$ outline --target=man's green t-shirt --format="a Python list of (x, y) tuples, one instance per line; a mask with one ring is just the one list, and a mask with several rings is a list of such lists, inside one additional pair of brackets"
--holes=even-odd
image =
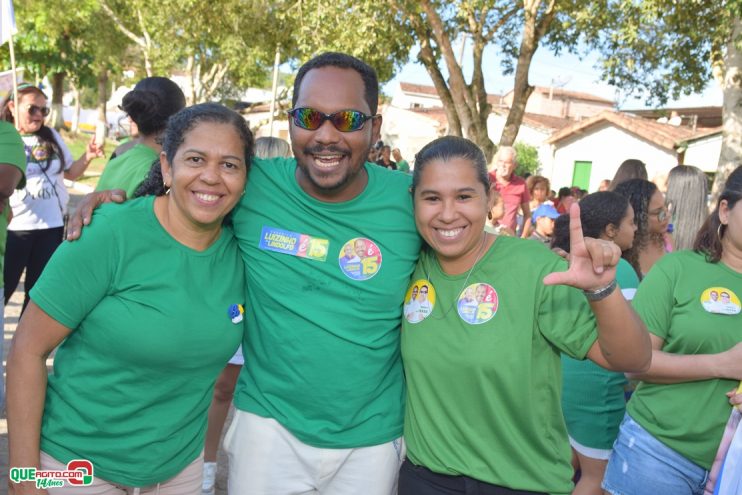
[[(427, 251), (421, 255), (405, 300), (406, 314), (402, 331), (402, 350), (408, 389), (404, 432), (408, 458), (415, 464), (446, 475), (462, 475), (513, 489), (566, 495), (572, 491), (571, 453), (561, 409), (561, 352), (582, 360), (597, 338), (596, 321), (581, 291), (565, 286), (545, 286), (542, 281), (548, 273), (566, 270), (566, 262), (538, 243), (500, 235), (470, 273), (448, 275), (442, 271), (433, 252)], [(427, 304), (433, 308), (415, 316), (414, 308)]]
[(138, 187), (146, 177), (152, 165), (158, 158), (157, 152), (148, 146), (140, 143), (136, 145), (122, 155), (118, 156), (107, 163), (100, 178), (96, 187), (96, 191), (115, 189), (121, 189), (125, 190), (127, 194), (127, 198), (131, 198)]
[(152, 196), (117, 205), (102, 205), (79, 241), (60, 245), (30, 295), (32, 300), (56, 321), (73, 330), (55, 353), (54, 372), (49, 376), (41, 435), (41, 449), (64, 464), (73, 459), (87, 459), (94, 463), (95, 476), (114, 483), (133, 486), (146, 486), (172, 478), (199, 456), (203, 449), (207, 415), (215, 379), (235, 352), (243, 336), (243, 323), (234, 313), (236, 305), (244, 303), (244, 275), (237, 244), (230, 230), (225, 228), (218, 239), (202, 253), (189, 248), (174, 240), (155, 218)]
[(355, 199), (339, 203), (325, 203), (310, 196), (297, 185), (295, 159), (279, 159), (254, 160), (244, 197), (233, 213), (233, 223), (245, 263), (248, 292), (246, 312), (247, 329), (243, 347), (246, 357), (235, 396), (236, 408), (274, 419), (304, 443), (320, 448), (350, 448), (382, 444), (398, 437), (402, 434), (404, 383), (399, 347), (401, 301), (422, 244), (414, 226), (409, 177), (371, 164), (364, 165), (369, 182)]
[[(634, 307), (650, 332), (664, 340), (662, 351), (675, 354), (714, 354), (726, 351), (742, 341), (742, 314), (740, 304), (742, 293), (742, 274), (734, 271), (722, 263), (708, 263), (703, 255), (689, 250), (666, 254), (652, 268), (640, 285), (633, 302)], [(713, 463), (731, 408), (725, 394), (738, 384), (736, 380), (710, 379), (672, 384), (640, 383), (628, 404), (627, 410), (634, 420), (663, 443), (705, 469), (709, 469)]]
[[(23, 175), (16, 189), (22, 189), (25, 185), (26, 158), (24, 144), (20, 135), (13, 125), (4, 121), (0, 121), (0, 163), (10, 165), (19, 169)], [(8, 203), (7, 199), (3, 199), (5, 204), (2, 213), (0, 213), (0, 273), (2, 273), (4, 266), (4, 259), (7, 237), (6, 237), (9, 214), (11, 209)]]

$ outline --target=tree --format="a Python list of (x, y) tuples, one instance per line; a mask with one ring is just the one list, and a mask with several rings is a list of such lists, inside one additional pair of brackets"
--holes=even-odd
[(116, 37), (116, 33), (102, 25), (100, 21), (99, 5), (97, 0), (28, 0), (20, 3), (17, 11), (18, 35), (16, 39), (17, 58), (20, 66), (26, 68), (27, 76), (33, 76), (39, 79), (48, 76), (52, 86), (52, 113), (49, 120), (55, 128), (60, 129), (64, 124), (62, 112), (62, 99), (66, 81), (79, 91), (82, 87), (96, 87), (96, 71), (103, 67), (108, 71), (116, 70), (126, 48), (126, 43)]
[(594, 46), (602, 53), (603, 78), (629, 95), (645, 98), (648, 104), (663, 104), (684, 94), (691, 94), (703, 90), (712, 78), (717, 80), (723, 87), (723, 135), (722, 148), (712, 192), (712, 204), (717, 199), (730, 172), (742, 163), (742, 56), (740, 43), (742, 4), (741, 0), (689, 0), (681, 2), (670, 0), (645, 0), (639, 3), (629, 0), (612, 0), (606, 8), (611, 12), (612, 30), (596, 33)]
[[(487, 133), (487, 118), (491, 110), (484, 85), (483, 53), (486, 46), (495, 45), (501, 49), (503, 67), (505, 74), (514, 73), (513, 103), (499, 141), (499, 145), (510, 145), (514, 143), (525, 112), (526, 103), (533, 89), (528, 80), (530, 64), (537, 49), (543, 43), (556, 52), (563, 49), (576, 50), (581, 35), (580, 26), (589, 19), (601, 2), (590, 0), (519, 0), (458, 0), (451, 2), (436, 0), (391, 0), (392, 5), (399, 11), (402, 22), (410, 29), (420, 47), (418, 61), (424, 65), (432, 80), (445, 109), (449, 125), (448, 134), (462, 135), (477, 142), (490, 160), (496, 148)], [(452, 41), (462, 36), (472, 40), (473, 70), (470, 82), (466, 82), (460, 61), (456, 59)], [(441, 59), (445, 65), (448, 77), (440, 70)]]
[(542, 166), (538, 156), (538, 149), (535, 147), (526, 143), (520, 142), (515, 142), (513, 146), (515, 149), (517, 156), (517, 166), (514, 172), (517, 175), (523, 177), (526, 173), (533, 174), (537, 172)]

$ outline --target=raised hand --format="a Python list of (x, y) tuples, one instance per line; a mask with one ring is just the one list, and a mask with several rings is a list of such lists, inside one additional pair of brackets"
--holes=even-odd
[(85, 160), (87, 164), (92, 160), (96, 158), (105, 156), (104, 149), (104, 145), (98, 145), (96, 141), (96, 137), (93, 136), (86, 146)]
[(620, 248), (612, 242), (598, 239), (584, 237), (581, 224), (579, 204), (575, 203), (569, 209), (570, 221), (570, 245), (569, 268), (566, 272), (555, 272), (546, 276), (543, 281), (545, 285), (566, 285), (585, 290), (593, 290), (607, 286), (615, 279), (616, 271), (616, 266), (621, 256)]

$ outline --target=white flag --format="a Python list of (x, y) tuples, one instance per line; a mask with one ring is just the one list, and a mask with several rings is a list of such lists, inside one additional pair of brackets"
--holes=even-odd
[(0, 0), (0, 45), (6, 43), (11, 37), (13, 35), (17, 33), (15, 22), (14, 10), (13, 7), (12, 0)]

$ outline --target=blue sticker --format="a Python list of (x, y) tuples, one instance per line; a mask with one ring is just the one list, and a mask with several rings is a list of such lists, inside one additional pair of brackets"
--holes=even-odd
[(231, 304), (228, 309), (228, 315), (232, 322), (235, 324), (241, 323), (243, 321), (244, 309), (243, 305), (239, 304)]
[(329, 245), (329, 240), (289, 231), (273, 227), (263, 226), (259, 245), (260, 249), (272, 251), (284, 254), (312, 259), (319, 261), (326, 261)]

